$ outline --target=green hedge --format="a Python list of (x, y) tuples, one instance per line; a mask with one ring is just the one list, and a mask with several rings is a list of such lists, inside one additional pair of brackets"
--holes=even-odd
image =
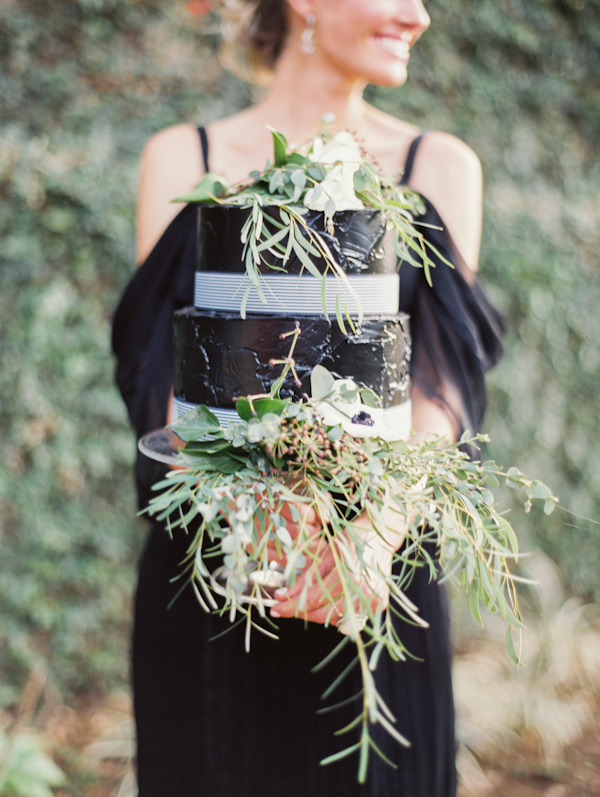
[[(250, 101), (249, 89), (221, 71), (215, 56), (215, 25), (210, 17), (202, 24), (188, 16), (183, 2), (85, 0), (60, 2), (13, 0), (0, 6), (0, 93), (4, 110), (0, 122), (0, 316), (2, 320), (0, 386), (0, 491), (3, 552), (0, 574), (0, 707), (14, 700), (29, 669), (38, 663), (63, 692), (116, 684), (127, 677), (126, 653), (136, 561), (145, 531), (135, 516), (131, 463), (135, 451), (124, 410), (112, 382), (113, 368), (109, 347), (110, 316), (134, 265), (133, 222), (137, 162), (143, 142), (157, 129), (179, 121), (205, 122), (233, 111)], [(600, 454), (594, 397), (600, 363), (598, 248), (598, 142), (600, 126), (597, 1), (438, 0), (429, 4), (433, 25), (414, 51), (409, 84), (401, 90), (368, 90), (373, 102), (428, 129), (445, 129), (464, 138), (482, 157), (486, 179), (485, 230), (480, 271), (509, 323), (506, 358), (493, 374), (487, 427), (493, 437), (492, 454), (502, 463), (515, 464), (550, 484), (566, 506), (583, 515), (599, 518)], [(521, 523), (523, 538), (544, 548), (560, 563), (566, 583), (577, 593), (596, 598), (600, 550), (594, 530), (573, 528), (568, 517), (558, 512), (550, 521), (534, 516)]]

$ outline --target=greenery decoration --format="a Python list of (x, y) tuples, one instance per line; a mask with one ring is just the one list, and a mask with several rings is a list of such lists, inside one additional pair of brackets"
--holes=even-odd
[[(276, 638), (277, 627), (265, 611), (274, 574), (272, 542), (276, 547), (283, 583), (292, 586), (301, 572), (305, 579), (299, 602), (301, 608), (311, 585), (321, 586), (329, 613), (326, 623), (337, 618), (336, 601), (343, 600), (344, 610), (339, 627), (346, 636), (327, 660), (352, 640), (363, 680), (356, 719), (341, 732), (360, 730), (360, 740), (322, 762), (329, 763), (359, 752), (358, 781), (364, 782), (371, 750), (388, 761), (375, 743), (369, 729), (378, 723), (401, 744), (407, 743), (394, 726), (394, 716), (375, 686), (374, 671), (383, 652), (400, 661), (408, 654), (392, 622), (392, 615), (424, 624), (404, 592), (416, 567), (428, 566), (434, 579), (438, 568), (429, 551), (436, 550), (443, 575), (461, 584), (468, 596), (472, 615), (481, 625), (480, 606), (499, 613), (508, 623), (506, 642), (510, 655), (518, 662), (511, 634), (513, 628), (522, 628), (515, 585), (507, 564), (518, 556), (517, 538), (511, 525), (495, 507), (490, 487), (502, 479), (510, 487), (526, 489), (526, 511), (535, 499), (543, 500), (545, 513), (552, 513), (557, 500), (542, 482), (529, 480), (514, 467), (505, 473), (492, 462), (474, 463), (461, 448), (461, 443), (479, 444), (488, 438), (480, 435), (449, 445), (439, 437), (409, 444), (386, 428), (371, 391), (363, 391), (350, 380), (337, 380), (321, 365), (312, 370), (311, 397), (298, 402), (280, 398), (279, 389), (287, 373), (294, 369), (293, 350), (301, 330), (296, 328), (282, 374), (267, 395), (248, 396), (237, 400), (238, 419), (225, 428), (208, 408), (200, 405), (171, 424), (185, 444), (177, 458), (177, 466), (158, 485), (147, 512), (165, 522), (170, 532), (181, 527), (191, 538), (183, 572), (204, 609), (228, 614), (232, 625), (240, 616), (246, 627), (246, 649), (250, 648), (252, 629)], [(321, 532), (310, 533), (298, 506), (312, 507), (322, 522)], [(393, 573), (378, 558), (382, 546), (397, 566)], [(285, 522), (287, 516), (297, 523), (299, 535), (293, 540)], [(389, 606), (373, 600), (373, 593), (383, 597), (389, 590)], [(347, 669), (336, 678), (326, 697), (347, 674)], [(405, 538), (401, 548), (397, 530), (400, 522)], [(217, 580), (215, 558), (224, 562)]]
[[(333, 218), (336, 211), (371, 208), (381, 211), (394, 231), (394, 248), (399, 260), (424, 269), (427, 282), (431, 284), (431, 270), (435, 265), (430, 257), (429, 250), (439, 253), (420, 231), (418, 216), (424, 212), (424, 202), (416, 192), (379, 174), (352, 135), (345, 130), (333, 134), (325, 128), (322, 133), (300, 149), (290, 149), (284, 134), (270, 128), (273, 142), (273, 157), (262, 171), (252, 171), (247, 179), (230, 187), (222, 176), (208, 172), (194, 191), (173, 201), (250, 208), (251, 212), (242, 232), (244, 262), (249, 281), (240, 315), (245, 318), (245, 302), (252, 287), (256, 288), (263, 302), (267, 301), (260, 285), (260, 266), (284, 270), (292, 252), (298, 257), (303, 268), (326, 284), (312, 258), (323, 258), (329, 270), (342, 280), (357, 303), (361, 322), (360, 303), (320, 231), (312, 228), (305, 219), (308, 210), (323, 211), (326, 228), (333, 234)], [(344, 318), (338, 303), (336, 316), (341, 328), (345, 332)], [(323, 117), (323, 125), (330, 123), (334, 117), (330, 114)], [(325, 293), (322, 289), (322, 308), (326, 317)], [(352, 328), (353, 323), (347, 308), (344, 315)]]

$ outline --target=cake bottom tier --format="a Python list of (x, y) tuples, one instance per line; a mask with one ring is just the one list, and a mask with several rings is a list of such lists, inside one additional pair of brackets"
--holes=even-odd
[(280, 376), (283, 365), (272, 361), (282, 360), (289, 355), (292, 337), (287, 335), (299, 326), (301, 331), (293, 353), (295, 369), (302, 384), (299, 388), (290, 373), (281, 390), (281, 396), (310, 394), (310, 374), (317, 364), (324, 366), (337, 378), (351, 378), (360, 385), (371, 388), (380, 397), (383, 407), (405, 416), (409, 413), (409, 369), (411, 349), (408, 316), (404, 314), (368, 316), (354, 333), (344, 334), (335, 319), (322, 316), (296, 318), (292, 316), (251, 314), (243, 320), (237, 313), (217, 312), (188, 308), (174, 313), (175, 348), (175, 402), (180, 411), (198, 404), (225, 410), (234, 408), (236, 397), (268, 393), (274, 381)]

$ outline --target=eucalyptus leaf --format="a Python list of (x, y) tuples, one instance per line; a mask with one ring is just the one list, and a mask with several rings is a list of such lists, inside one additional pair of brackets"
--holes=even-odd
[(551, 491), (546, 485), (539, 481), (533, 481), (530, 491), (530, 494), (533, 499), (545, 500), (551, 497), (552, 495)]
[(277, 537), (280, 541), (285, 547), (292, 547), (293, 541), (289, 531), (286, 526), (279, 526), (275, 532)]
[(330, 395), (331, 395), (334, 386), (335, 380), (331, 373), (324, 367), (320, 365), (316, 365), (311, 372), (310, 385), (311, 383), (311, 395), (314, 400), (320, 400)]
[(318, 183), (322, 182), (325, 178), (327, 174), (322, 164), (316, 163), (312, 163), (307, 169), (307, 176), (313, 180)]
[(324, 211), (326, 217), (332, 218), (336, 211), (336, 203), (330, 196), (325, 204)]
[(307, 177), (306, 179), (306, 174), (302, 171), (297, 170), (291, 173), (291, 180), (293, 184), (297, 187), (302, 190), (306, 187)]

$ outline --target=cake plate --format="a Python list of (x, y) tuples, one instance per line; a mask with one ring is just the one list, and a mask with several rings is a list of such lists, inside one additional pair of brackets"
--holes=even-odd
[(138, 443), (138, 447), (139, 451), (150, 459), (170, 465), (176, 465), (180, 450), (186, 444), (171, 428), (161, 428), (148, 433), (141, 437)]

